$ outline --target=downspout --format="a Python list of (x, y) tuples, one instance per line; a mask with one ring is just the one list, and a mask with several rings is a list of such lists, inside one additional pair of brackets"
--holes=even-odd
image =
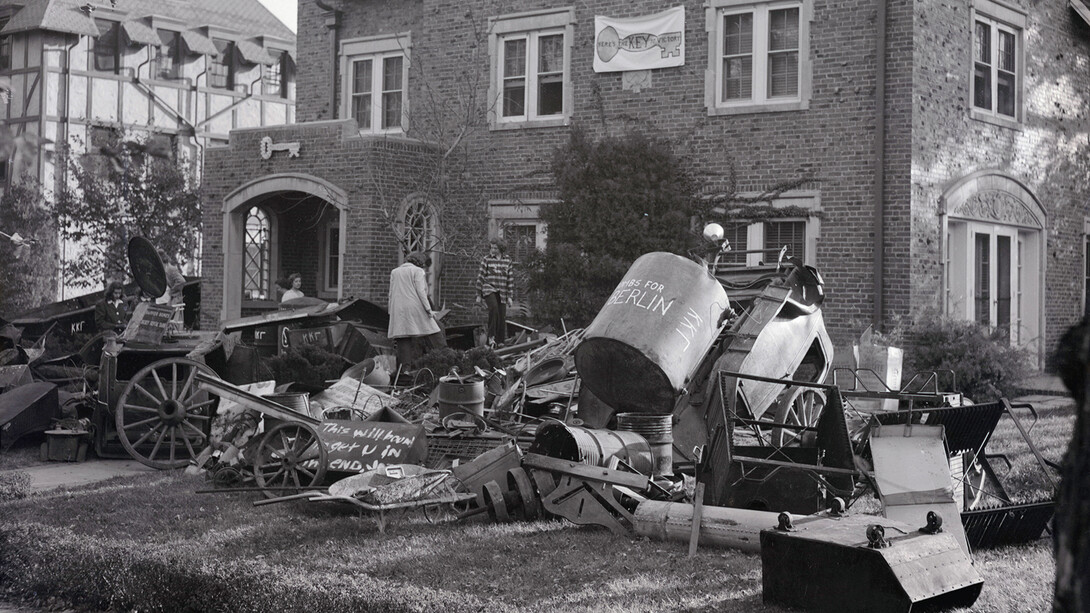
[[(71, 122), (70, 118), (72, 61), (72, 52), (79, 45), (80, 36), (76, 35), (74, 41), (66, 47), (65, 56), (64, 78), (63, 127), (63, 141), (58, 137), (58, 141), (66, 144), (70, 143), (70, 130)], [(60, 239), (60, 268), (58, 274), (58, 280), (60, 287), (60, 300), (65, 300), (65, 285), (63, 273), (66, 255), (66, 242)], [(59, 180), (67, 186), (67, 161), (64, 161), (59, 172)]]
[(321, 9), (330, 13), (326, 16), (325, 24), (329, 31), (330, 49), (330, 102), (330, 119), (336, 119), (338, 112), (338, 91), (337, 82), (338, 50), (338, 25), (340, 17), (340, 11), (331, 5), (322, 0), (314, 0), (315, 4)]
[(877, 10), (875, 112), (876, 129), (875, 134), (874, 227), (874, 247), (875, 251), (873, 273), (874, 311), (872, 316), (874, 329), (880, 331), (882, 326), (884, 307), (883, 280), (884, 264), (884, 153), (886, 134), (885, 94), (886, 66), (886, 47), (887, 11), (886, 0), (877, 0)]

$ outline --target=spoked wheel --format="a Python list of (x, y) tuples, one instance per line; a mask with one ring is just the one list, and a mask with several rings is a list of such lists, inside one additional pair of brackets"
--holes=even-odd
[(218, 399), (200, 388), (193, 379), (198, 371), (214, 375), (212, 370), (203, 364), (184, 358), (166, 358), (144, 367), (131, 378), (118, 399), (115, 409), (115, 424), (120, 442), (133, 458), (144, 464), (157, 469), (171, 469), (184, 467), (208, 445), (209, 426)]
[(319, 485), (325, 477), (327, 462), (327, 452), (314, 429), (305, 423), (282, 422), (270, 429), (261, 441), (254, 461), (253, 472), (258, 485), (263, 488), (271, 488), (263, 493), (269, 498), (289, 494), (293, 488), (302, 488)]
[[(780, 396), (776, 411), (776, 422), (780, 424), (816, 427), (826, 403), (825, 395), (816, 389), (796, 387), (790, 388)], [(794, 430), (789, 428), (773, 427), (770, 436), (772, 445), (778, 447), (794, 446), (811, 447), (816, 445), (816, 432), (811, 432)]]

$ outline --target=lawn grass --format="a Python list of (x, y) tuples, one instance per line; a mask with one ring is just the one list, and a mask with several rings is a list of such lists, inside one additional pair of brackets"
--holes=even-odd
[[(665, 611), (779, 612), (784, 609), (762, 603), (760, 558), (756, 555), (702, 548), (695, 558), (688, 558), (686, 545), (615, 536), (604, 529), (580, 527), (562, 521), (504, 524), (477, 522), (430, 524), (419, 510), (394, 519), (383, 535), (371, 516), (361, 516), (347, 504), (293, 502), (253, 508), (254, 494), (194, 494), (210, 485), (200, 477), (158, 471), (0, 503), (0, 584), (43, 605), (49, 598), (91, 610), (356, 611)], [(1050, 610), (1054, 569), (1050, 539), (976, 552), (975, 563), (986, 582), (973, 611), (1007, 613)], [(1033, 430), (1034, 440), (1048, 458), (1059, 460), (1074, 422), (1070, 408), (1050, 411)], [(992, 445), (1005, 445), (1013, 431), (998, 430)], [(1012, 442), (1010, 451), (1017, 467), (1023, 456)]]

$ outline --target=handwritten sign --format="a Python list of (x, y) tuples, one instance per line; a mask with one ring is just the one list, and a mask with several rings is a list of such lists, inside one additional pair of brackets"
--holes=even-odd
[(359, 473), (374, 469), (380, 464), (410, 464), (422, 462), (427, 454), (427, 443), (423, 425), (403, 422), (332, 420), (326, 420), (318, 428), (319, 438), (326, 447), (328, 455), (328, 471)]
[(595, 53), (593, 59), (593, 70), (598, 73), (643, 70), (680, 66), (684, 65), (684, 44), (685, 16), (684, 7), (679, 6), (651, 15), (628, 18), (595, 17)]
[(155, 304), (148, 302), (142, 302), (137, 305), (131, 318), (120, 338), (128, 343), (132, 343), (156, 345), (161, 343), (169, 322), (173, 314), (173, 309), (168, 306)]

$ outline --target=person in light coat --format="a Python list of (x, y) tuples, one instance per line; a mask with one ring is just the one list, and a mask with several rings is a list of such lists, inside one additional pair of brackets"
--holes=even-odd
[(390, 321), (388, 331), (388, 338), (395, 340), (397, 359), (403, 371), (411, 368), (412, 362), (431, 349), (443, 346), (442, 335), (430, 303), (425, 272), (426, 256), (418, 251), (407, 255), (407, 261), (393, 270), (390, 276), (389, 305)]

